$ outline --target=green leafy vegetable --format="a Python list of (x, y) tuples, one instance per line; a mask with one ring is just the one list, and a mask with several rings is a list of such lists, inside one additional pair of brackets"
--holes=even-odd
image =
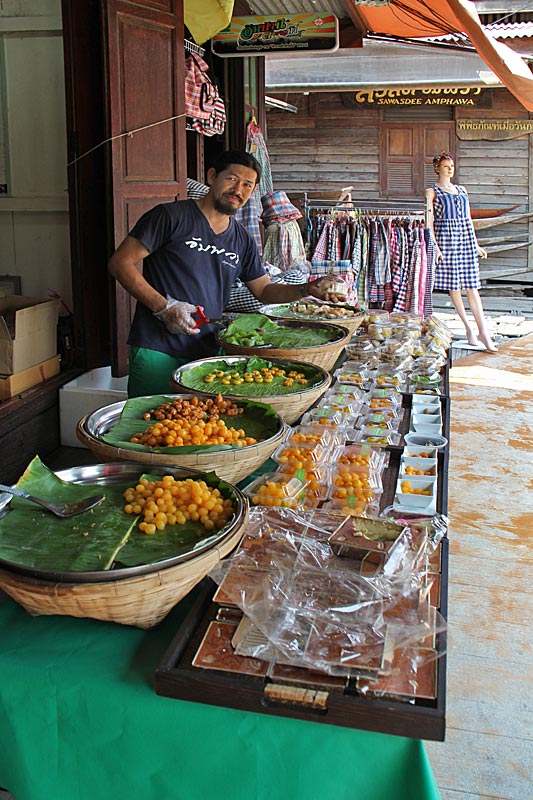
[(231, 344), (245, 347), (266, 346), (289, 349), (304, 347), (320, 346), (341, 338), (341, 333), (332, 328), (319, 327), (315, 324), (307, 326), (292, 327), (277, 323), (262, 314), (242, 314), (232, 322), (224, 332), (220, 334), (220, 339)]

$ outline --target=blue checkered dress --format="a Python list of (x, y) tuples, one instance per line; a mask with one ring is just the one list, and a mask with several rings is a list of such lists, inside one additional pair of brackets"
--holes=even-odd
[(434, 207), (434, 226), (436, 241), (443, 254), (443, 261), (436, 265), (435, 283), (433, 288), (441, 290), (476, 289), (481, 287), (476, 241), (473, 225), (469, 215), (467, 191), (461, 186), (457, 185), (458, 194), (445, 193), (436, 183), (433, 187), (435, 192)]

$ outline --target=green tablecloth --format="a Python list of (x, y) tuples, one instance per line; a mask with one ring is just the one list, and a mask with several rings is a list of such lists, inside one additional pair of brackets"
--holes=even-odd
[(190, 703), (155, 695), (153, 674), (189, 601), (183, 601), (158, 628), (149, 632), (110, 623), (64, 617), (32, 617), (0, 593), (0, 783), (19, 800), (261, 800), (434, 800), (439, 796), (423, 745), (419, 741)]

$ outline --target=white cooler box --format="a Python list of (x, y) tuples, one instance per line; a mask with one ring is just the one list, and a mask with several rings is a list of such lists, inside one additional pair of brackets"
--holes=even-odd
[(111, 374), (111, 367), (107, 366), (92, 370), (65, 384), (59, 391), (60, 425), (60, 441), (63, 446), (78, 447), (84, 447), (76, 436), (76, 428), (80, 419), (102, 407), (119, 401), (127, 399), (127, 376), (115, 379)]

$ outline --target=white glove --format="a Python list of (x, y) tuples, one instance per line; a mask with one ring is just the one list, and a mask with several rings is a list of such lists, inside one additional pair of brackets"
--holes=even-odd
[(168, 331), (174, 334), (198, 334), (200, 330), (196, 327), (197, 322), (192, 315), (197, 312), (197, 307), (187, 302), (177, 300), (167, 295), (167, 303), (164, 309), (152, 314), (157, 318), (165, 325)]

